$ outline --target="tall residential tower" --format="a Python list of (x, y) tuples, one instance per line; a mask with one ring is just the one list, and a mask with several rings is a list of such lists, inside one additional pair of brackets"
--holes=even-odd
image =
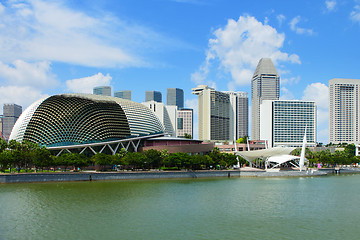
[(198, 97), (199, 114), (198, 118), (199, 138), (201, 140), (232, 140), (230, 133), (230, 109), (231, 107), (229, 94), (222, 92), (216, 91), (215, 89), (211, 88), (206, 85), (200, 85), (192, 89), (192, 93), (199, 96)]
[(252, 78), (251, 87), (251, 105), (252, 113), (251, 122), (252, 126), (251, 135), (251, 139), (258, 140), (260, 139), (260, 105), (263, 100), (278, 100), (280, 92), (279, 89), (279, 84), (280, 78), (270, 58), (261, 58), (257, 66), (254, 74)]
[(351, 143), (360, 142), (360, 123), (359, 125), (360, 117), (360, 79), (348, 79), (334, 78), (329, 81), (329, 110), (330, 114), (329, 119), (329, 142), (334, 143), (344, 143), (342, 142)]

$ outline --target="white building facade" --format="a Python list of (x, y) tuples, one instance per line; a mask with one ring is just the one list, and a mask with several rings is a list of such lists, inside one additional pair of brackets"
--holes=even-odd
[(177, 133), (178, 113), (177, 106), (167, 106), (160, 102), (154, 101), (149, 101), (141, 103), (151, 109), (158, 118), (163, 125), (165, 129), (165, 133), (172, 137), (177, 137)]
[(356, 143), (360, 142), (360, 128), (359, 124), (360, 112), (360, 79), (350, 79), (334, 78), (329, 81), (329, 142), (337, 144), (338, 143)]
[(193, 138), (193, 109), (180, 109), (182, 110), (178, 110), (178, 114), (177, 131), (177, 137), (184, 137), (185, 135), (186, 134), (191, 135)]
[(302, 145), (304, 134), (306, 129), (307, 146), (311, 147), (316, 145), (316, 105), (314, 101), (288, 100), (264, 100), (260, 106), (260, 138), (267, 141), (269, 147), (285, 146), (288, 147), (301, 147)]

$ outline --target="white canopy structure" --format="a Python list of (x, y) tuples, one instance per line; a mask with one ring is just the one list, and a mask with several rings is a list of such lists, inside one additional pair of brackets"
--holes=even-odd
[(255, 159), (259, 158), (265, 160), (270, 157), (280, 155), (288, 155), (296, 148), (292, 147), (273, 147), (275, 148), (265, 149), (260, 150), (246, 151), (236, 152), (236, 154), (242, 157), (249, 162), (253, 162)]

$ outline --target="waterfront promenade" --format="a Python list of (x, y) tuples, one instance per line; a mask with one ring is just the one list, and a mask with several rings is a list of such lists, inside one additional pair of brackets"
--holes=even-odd
[[(334, 169), (324, 169), (313, 171), (290, 171), (267, 172), (263, 170), (248, 168), (242, 168), (239, 170), (212, 170), (190, 171), (130, 171), (108, 172), (82, 171), (84, 172), (55, 172), (33, 173), (0, 174), (0, 183), (14, 183), (37, 182), (56, 182), (79, 181), (91, 181), (114, 180), (146, 179), (161, 179), (184, 178), (221, 178), (257, 177), (301, 177), (324, 176), (332, 174)], [(339, 173), (360, 173), (360, 169), (354, 168), (343, 168)]]

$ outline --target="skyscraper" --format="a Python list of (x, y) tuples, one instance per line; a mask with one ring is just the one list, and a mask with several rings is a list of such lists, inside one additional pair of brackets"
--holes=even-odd
[(131, 100), (131, 91), (129, 90), (122, 90), (114, 92), (114, 97), (116, 97), (124, 99)]
[(270, 58), (262, 58), (259, 62), (252, 78), (251, 87), (252, 120), (251, 122), (252, 126), (251, 135), (251, 139), (260, 140), (260, 105), (263, 100), (278, 100), (280, 92), (279, 89), (279, 84), (280, 78)]
[(161, 92), (157, 91), (146, 91), (145, 94), (145, 102), (151, 101), (162, 102), (162, 96)]
[(109, 86), (97, 86), (99, 87), (94, 87), (93, 90), (93, 94), (98, 95), (112, 96), (111, 95), (111, 87)]
[(20, 105), (14, 104), (4, 104), (3, 107), (3, 116), (2, 133), (5, 140), (8, 140), (9, 137), (13, 127), (18, 119), (22, 112), (22, 108)]
[(260, 106), (260, 138), (263, 140), (267, 140), (269, 147), (285, 146), (288, 147), (301, 147), (302, 145), (305, 129), (306, 129), (307, 146), (314, 147), (316, 146), (316, 106), (314, 101), (288, 100), (263, 100)]
[(192, 89), (192, 93), (199, 96), (198, 97), (199, 115), (198, 119), (199, 137), (200, 140), (232, 140), (230, 134), (230, 109), (231, 107), (229, 94), (217, 91), (215, 89), (211, 88), (206, 85), (200, 85), (197, 87)]
[(360, 142), (360, 127), (359, 123), (360, 119), (360, 79), (348, 79), (334, 78), (329, 81), (329, 110), (330, 114), (329, 119), (329, 141), (332, 143), (342, 143), (344, 142), (349, 143)]
[(168, 88), (167, 91), (167, 105), (175, 105), (180, 109), (184, 108), (184, 93), (183, 89), (175, 88)]
[(230, 110), (230, 139), (238, 139), (245, 136), (248, 136), (248, 93), (244, 92), (239, 92), (227, 91), (223, 93), (225, 93), (229, 94), (231, 107)]

